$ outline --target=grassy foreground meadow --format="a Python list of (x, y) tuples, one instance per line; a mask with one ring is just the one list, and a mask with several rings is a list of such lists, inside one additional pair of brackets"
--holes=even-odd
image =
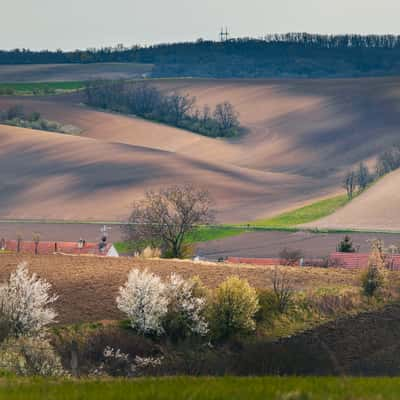
[(220, 378), (201, 378), (175, 377), (173, 378), (147, 378), (131, 380), (83, 380), (79, 381), (71, 380), (20, 379), (14, 378), (2, 379), (0, 383), (0, 398), (9, 400), (32, 399), (30, 400), (65, 399), (71, 400), (80, 399), (108, 399), (173, 400), (226, 400), (244, 399), (261, 400), (341, 400), (345, 399), (358, 400), (375, 400), (398, 399), (398, 394), (400, 390), (400, 378), (325, 378), (307, 377), (285, 378), (281, 377), (241, 378), (228, 377)]

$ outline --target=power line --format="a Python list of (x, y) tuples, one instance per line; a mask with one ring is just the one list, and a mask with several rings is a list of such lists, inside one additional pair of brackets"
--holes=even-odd
[(230, 35), (227, 27), (222, 27), (219, 35), (220, 36), (220, 40), (221, 42), (228, 41)]

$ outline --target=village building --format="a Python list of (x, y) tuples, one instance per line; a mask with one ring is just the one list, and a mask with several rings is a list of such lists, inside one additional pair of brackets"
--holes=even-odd
[(28, 254), (39, 254), (43, 255), (56, 254), (79, 255), (89, 255), (107, 257), (119, 257), (119, 253), (112, 243), (100, 242), (101, 243), (87, 242), (81, 238), (79, 241), (75, 242), (53, 241), (41, 241), (37, 242), (33, 241), (3, 240), (1, 242), (1, 250), (4, 251)]

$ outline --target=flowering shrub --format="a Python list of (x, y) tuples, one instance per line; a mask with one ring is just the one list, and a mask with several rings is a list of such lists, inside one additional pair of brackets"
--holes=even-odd
[(259, 308), (258, 296), (254, 288), (251, 287), (246, 280), (241, 280), (239, 277), (233, 276), (222, 282), (216, 290), (210, 314), (213, 331), (214, 336), (218, 339), (226, 339), (237, 334), (245, 334), (255, 329), (255, 322), (254, 317)]
[(132, 328), (143, 334), (153, 334), (160, 335), (164, 333), (164, 329), (162, 325), (162, 321), (168, 310), (168, 300), (166, 296), (166, 287), (159, 277), (147, 271), (141, 271), (137, 269), (132, 269), (128, 276), (128, 280), (123, 287), (120, 287), (119, 294), (117, 298), (117, 307), (128, 316)]
[(208, 331), (208, 326), (203, 314), (207, 299), (199, 294), (197, 280), (186, 281), (176, 274), (172, 274), (168, 282), (164, 284), (160, 278), (151, 273), (134, 269), (129, 273), (128, 280), (124, 286), (120, 288), (120, 293), (117, 299), (117, 307), (128, 316), (132, 328), (143, 334), (155, 334), (160, 335), (165, 333), (175, 338), (185, 337), (192, 334), (205, 335)]
[(166, 316), (164, 324), (166, 332), (171, 336), (175, 338), (183, 338), (192, 334), (204, 336), (208, 333), (208, 325), (203, 315), (204, 309), (206, 305), (206, 297), (196, 296), (195, 292), (198, 284), (195, 280), (185, 280), (180, 276), (175, 274), (171, 274), (170, 279), (166, 287), (166, 291), (168, 300), (168, 312)]
[(49, 306), (57, 300), (57, 296), (48, 294), (52, 286), (46, 281), (38, 278), (36, 274), (29, 275), (26, 263), (20, 263), (15, 272), (11, 273), (10, 277), (6, 283), (0, 287), (0, 318), (2, 325), (6, 325), (10, 334), (17, 337), (23, 335), (36, 335), (42, 333), (48, 325), (54, 322), (57, 315), (55, 311)]
[(104, 358), (99, 368), (95, 369), (92, 373), (96, 375), (121, 376), (128, 377), (140, 375), (144, 370), (154, 368), (162, 364), (162, 358), (142, 357), (136, 356), (132, 361), (129, 354), (124, 353), (119, 349), (116, 350), (108, 345), (104, 350), (103, 354)]
[(0, 366), (6, 370), (22, 376), (62, 376), (66, 374), (62, 366), (60, 358), (47, 340), (36, 337), (22, 337), (16, 338), (10, 338), (3, 343), (0, 348)]

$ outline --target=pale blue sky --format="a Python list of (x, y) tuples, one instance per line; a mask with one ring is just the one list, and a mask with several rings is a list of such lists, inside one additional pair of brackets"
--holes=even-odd
[(221, 25), (227, 25), (234, 36), (259, 36), (272, 32), (302, 31), (328, 33), (400, 33), (400, 0), (226, 0), (71, 0), (0, 0), (0, 48), (30, 47), (35, 49), (48, 48), (52, 49), (59, 48), (68, 49), (105, 46), (122, 43), (126, 45), (191, 40), (201, 37), (208, 39), (216, 39)]

